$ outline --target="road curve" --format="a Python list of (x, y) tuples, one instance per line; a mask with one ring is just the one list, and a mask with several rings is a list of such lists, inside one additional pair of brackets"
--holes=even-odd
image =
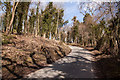
[(50, 65), (49, 66), (42, 69), (36, 71), (32, 73), (27, 75), (27, 76), (24, 77), (26, 78), (96, 78), (95, 74), (94, 76), (94, 71), (92, 67), (92, 64), (91, 64), (93, 61), (93, 55), (89, 51), (84, 49), (80, 47), (73, 46), (69, 46), (72, 50), (70, 54), (69, 54), (65, 57), (61, 59), (60, 59), (54, 63)]

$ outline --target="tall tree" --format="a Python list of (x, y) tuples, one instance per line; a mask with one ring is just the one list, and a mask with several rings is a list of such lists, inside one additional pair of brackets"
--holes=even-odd
[(38, 2), (36, 12), (36, 17), (37, 21), (36, 26), (36, 34), (37, 36), (40, 32), (39, 33), (40, 29), (40, 15), (39, 10), (40, 2)]
[[(59, 35), (58, 28), (62, 27), (64, 22), (63, 18), (64, 12), (64, 10), (62, 9), (58, 9), (55, 7), (54, 6), (52, 2), (49, 2), (47, 6), (43, 12), (42, 10), (42, 21), (43, 19), (42, 24), (43, 24), (42, 27), (42, 31), (45, 38), (45, 34), (47, 38), (49, 38), (56, 35), (56, 34)], [(59, 37), (61, 36), (57, 36), (57, 38)], [(52, 36), (49, 35), (52, 34)]]
[(30, 25), (29, 30), (30, 33), (33, 34), (34, 34), (35, 29), (34, 31), (35, 27), (36, 16), (35, 13), (35, 9), (31, 9), (31, 14), (29, 20)]
[[(17, 9), (18, 21), (17, 33), (20, 34), (21, 34), (23, 29), (22, 30), (23, 26), (23, 22), (25, 26), (24, 27), (24, 32), (26, 32), (27, 22), (28, 15), (27, 17), (28, 13), (28, 11), (30, 3), (31, 2), (19, 2)], [(25, 9), (24, 10), (24, 8), (25, 8)]]
[(24, 5), (24, 11), (25, 9), (24, 13), (23, 18), (24, 16), (24, 32), (25, 34), (29, 32), (27, 32), (28, 26), (28, 13), (29, 7), (31, 3), (32, 2), (27, 2), (23, 3)]
[(15, 0), (14, 0), (12, 10), (12, 15), (8, 29), (8, 33), (10, 33), (12, 29), (12, 24), (14, 19), (16, 7), (17, 7), (19, 2), (16, 2), (15, 4)]
[(9, 26), (11, 14), (11, 3), (9, 2), (4, 2), (3, 4), (5, 5), (6, 9), (5, 10), (5, 14), (3, 22), (4, 26), (4, 32), (8, 33), (9, 29)]
[(72, 20), (73, 20), (73, 24), (72, 31), (73, 42), (76, 42), (77, 41), (78, 31), (79, 22), (76, 18), (76, 16), (74, 16)]

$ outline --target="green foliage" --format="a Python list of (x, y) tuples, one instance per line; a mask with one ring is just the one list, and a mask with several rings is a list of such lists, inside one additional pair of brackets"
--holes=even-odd
[[(48, 39), (51, 32), (53, 38), (57, 33), (58, 35), (57, 29), (68, 23), (68, 21), (64, 21), (63, 17), (64, 15), (64, 11), (61, 7), (61, 9), (54, 6), (53, 3), (54, 2), (49, 2), (45, 9), (40, 11), (40, 2), (36, 4), (34, 4), (38, 7), (31, 9), (30, 10), (30, 5), (34, 3), (28, 2), (19, 2), (16, 8), (14, 17), (12, 27), (11, 26), (12, 30), (12, 33), (16, 33), (19, 34), (26, 33), (24, 34), (28, 33), (35, 34), (37, 33), (37, 35), (41, 35), (46, 34)], [(12, 2), (4, 2), (5, 8), (6, 6), (5, 11), (6, 13), (5, 14), (3, 22), (4, 26), (3, 30), (5, 33), (8, 29), (9, 24), (11, 19), (12, 9), (13, 4), (10, 3)]]
[(22, 28), (23, 20), (25, 20), (26, 22), (27, 18), (28, 10), (30, 3), (31, 2), (19, 2), (18, 6), (16, 11), (17, 11), (18, 18), (18, 22), (17, 33), (20, 34), (22, 33)]
[(29, 32), (32, 34), (34, 30), (34, 26), (36, 19), (36, 17), (34, 13), (35, 13), (33, 8), (31, 11), (31, 14), (29, 19), (30, 25)]
[(98, 39), (102, 38), (101, 37), (104, 33), (105, 31), (106, 33), (105, 29), (108, 31), (106, 27), (105, 26), (105, 21), (102, 19), (99, 24), (95, 25), (92, 26), (92, 31), (94, 35), (95, 33), (95, 38)]
[[(51, 24), (52, 26), (53, 16), (55, 9), (53, 6), (53, 4), (54, 3), (50, 2), (47, 7), (46, 7), (44, 11), (42, 11), (42, 14), (44, 14), (42, 18), (42, 32), (45, 33), (50, 32), (52, 28)], [(49, 35), (49, 34), (48, 33), (48, 35)]]
[(73, 40), (74, 43), (75, 41), (78, 36), (78, 30), (79, 22), (80, 21), (76, 20), (76, 16), (74, 16), (72, 20), (73, 20), (73, 24), (72, 31), (72, 35), (71, 33)]
[[(52, 36), (55, 36), (57, 28), (60, 27), (62, 27), (64, 23), (63, 17), (64, 15), (64, 10), (62, 9), (58, 9), (55, 7), (54, 7), (52, 2), (49, 2), (49, 3), (43, 12), (43, 10), (41, 10), (42, 16), (42, 22), (41, 20), (42, 28), (42, 34), (46, 33), (46, 34), (49, 39), (49, 35), (51, 31)], [(68, 21), (64, 22), (67, 23), (67, 22)]]
[(67, 33), (67, 43), (70, 43), (71, 41), (71, 35), (69, 30)]

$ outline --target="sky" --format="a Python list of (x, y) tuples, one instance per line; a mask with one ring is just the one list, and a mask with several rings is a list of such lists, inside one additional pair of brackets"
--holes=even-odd
[(72, 18), (75, 16), (77, 17), (77, 21), (78, 19), (81, 23), (83, 20), (83, 16), (80, 12), (79, 7), (78, 8), (79, 4), (76, 2), (71, 2), (73, 3), (69, 2), (65, 2), (63, 7), (64, 9), (64, 17), (62, 17), (66, 20), (70, 20), (69, 21), (70, 24), (72, 22)]
[[(45, 7), (49, 1), (53, 1), (54, 2), (54, 4), (57, 4), (58, 7), (62, 7), (64, 9), (64, 17), (63, 17), (65, 21), (68, 20), (70, 25), (72, 23), (72, 18), (75, 16), (77, 17), (77, 20), (79, 20), (79, 22), (83, 22), (83, 18), (84, 16), (80, 13), (80, 9), (78, 7), (79, 6), (79, 3), (81, 1), (81, 2), (85, 2), (85, 1), (88, 2), (88, 1), (96, 1), (96, 0), (85, 0), (83, 1), (83, 0), (40, 0), (42, 2), (40, 7), (42, 6), (42, 8), (45, 8)], [(4, 12), (1, 11), (1, 6), (0, 6), (0, 15)], [(38, 0), (33, 0), (35, 2), (35, 1), (38, 2)], [(109, 0), (104, 0), (104, 1), (109, 1)], [(115, 0), (112, 0), (112, 1), (115, 1)], [(116, 0), (116, 1), (119, 1), (119, 0)], [(23, 0), (26, 1), (26, 0)], [(29, 0), (28, 1), (29, 1)], [(102, 0), (103, 1), (103, 0)], [(33, 7), (34, 7), (34, 6)]]
[[(72, 23), (72, 19), (75, 15), (77, 17), (77, 21), (78, 19), (81, 23), (83, 20), (83, 16), (80, 12), (78, 6), (79, 6), (78, 2), (54, 2), (54, 5), (57, 5), (58, 8), (63, 8), (64, 10), (64, 14), (63, 18), (65, 21), (68, 20), (70, 25)], [(42, 2), (40, 7), (43, 9), (45, 8), (48, 3), (49, 2)], [(34, 7), (35, 9), (35, 5), (34, 4), (30, 6), (33, 8)]]
[[(55, 4), (59, 7), (62, 7), (64, 10), (64, 17), (63, 17), (65, 21), (68, 20), (70, 24), (71, 22), (72, 24), (72, 18), (75, 16), (77, 16), (77, 21), (78, 19), (81, 23), (83, 20), (83, 16), (84, 15), (80, 14), (78, 6), (79, 5), (78, 2), (55, 2), (57, 3), (53, 3)], [(41, 4), (42, 8), (45, 8), (48, 2), (42, 2)], [(0, 10), (0, 14), (1, 16), (3, 12)], [(35, 7), (33, 4), (32, 7)]]
[[(77, 2), (54, 2), (55, 5), (58, 5), (56, 6), (64, 9), (64, 14), (63, 18), (65, 21), (68, 20), (70, 25), (72, 23), (72, 19), (75, 15), (77, 17), (77, 21), (78, 19), (81, 23), (83, 20), (83, 15), (81, 14), (78, 6), (79, 6), (79, 3)], [(41, 3), (42, 9), (43, 7), (44, 9), (47, 4), (47, 2), (43, 2)]]

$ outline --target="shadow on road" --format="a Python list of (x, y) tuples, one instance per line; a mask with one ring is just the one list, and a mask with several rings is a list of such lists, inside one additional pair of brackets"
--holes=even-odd
[(58, 64), (57, 67), (54, 63), (53, 66), (53, 68), (52, 66), (48, 68), (52, 68), (53, 69), (51, 70), (57, 71), (61, 71), (66, 74), (62, 75), (60, 75), (60, 74), (54, 77), (55, 78), (59, 78), (60, 76), (64, 76), (66, 78), (81, 78), (79, 77), (84, 78), (88, 77), (86, 78), (93, 77), (93, 73), (92, 75), (91, 70), (92, 68), (91, 61), (83, 57), (79, 56), (74, 57), (72, 56), (67, 56), (67, 57), (69, 60), (72, 59), (75, 61), (69, 63), (63, 62), (62, 64)]
[(94, 71), (95, 71), (95, 75), (99, 78), (120, 78), (120, 60), (119, 62), (117, 57), (112, 57), (110, 58), (103, 58), (93, 63), (92, 63)]
[(120, 62), (117, 61), (117, 58), (109, 58), (101, 59), (97, 61), (91, 61), (89, 58), (89, 57), (94, 56), (89, 52), (83, 52), (86, 51), (82, 49), (80, 50), (74, 49), (73, 53), (71, 53), (75, 55), (71, 55), (71, 54), (59, 60), (55, 63), (54, 63), (51, 65), (47, 67), (42, 69), (43, 70), (39, 70), (34, 73), (31, 74), (26, 77), (31, 78), (36, 78), (34, 77), (39, 78), (115, 78), (120, 77), (120, 72), (119, 65), (120, 67)]
[[(93, 78), (95, 77), (93, 73), (92, 66), (92, 61), (84, 57), (82, 56), (84, 55), (78, 55), (81, 54), (88, 55), (89, 57), (92, 56), (88, 53), (84, 54), (84, 52), (76, 52), (78, 53), (73, 55), (75, 56), (71, 55), (69, 55), (59, 60), (55, 63), (52, 64), (52, 65), (45, 68), (40, 71), (39, 70), (34, 73), (31, 75), (33, 79), (34, 77), (41, 78)], [(29, 77), (28, 75), (27, 77)]]

